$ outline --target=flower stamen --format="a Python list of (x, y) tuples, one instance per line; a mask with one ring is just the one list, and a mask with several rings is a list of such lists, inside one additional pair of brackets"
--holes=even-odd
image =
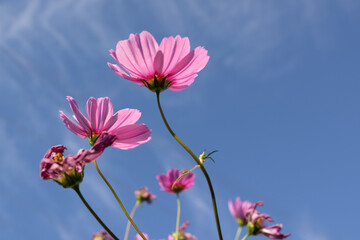
[(61, 162), (65, 159), (64, 158), (63, 154), (59, 153), (57, 153), (52, 159), (52, 161), (57, 162)]

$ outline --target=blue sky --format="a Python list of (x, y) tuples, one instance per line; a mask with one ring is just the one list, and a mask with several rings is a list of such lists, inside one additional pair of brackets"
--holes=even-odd
[[(294, 240), (316, 240), (357, 239), (358, 218), (360, 197), (359, 189), (360, 99), (359, 45), (360, 41), (360, 2), (355, 0), (242, 1), (192, 0), (112, 1), (108, 0), (0, 1), (0, 142), (0, 226), (2, 238), (25, 239), (90, 239), (92, 233), (102, 229), (85, 208), (72, 190), (63, 189), (51, 181), (45, 182), (39, 178), (39, 163), (46, 150), (53, 145), (64, 144), (68, 146), (68, 154), (73, 154), (80, 148), (87, 148), (87, 141), (76, 137), (64, 127), (58, 115), (59, 110), (71, 113), (65, 96), (73, 96), (83, 110), (88, 97), (110, 96), (116, 110), (129, 107), (139, 109), (142, 113), (141, 122), (146, 123), (153, 132), (153, 140), (133, 150), (125, 151), (109, 148), (97, 162), (116, 189), (129, 211), (134, 203), (133, 190), (145, 185), (159, 197), (151, 206), (145, 205), (138, 210), (135, 219), (141, 229), (155, 239), (166, 237), (175, 227), (176, 204), (175, 197), (160, 191), (155, 176), (172, 168), (192, 168), (193, 162), (171, 137), (162, 123), (156, 105), (155, 94), (119, 77), (108, 68), (106, 62), (114, 62), (108, 54), (109, 49), (115, 48), (117, 41), (128, 38), (129, 34), (148, 30), (160, 42), (163, 37), (174, 35), (189, 36), (192, 48), (201, 45), (209, 51), (210, 61), (200, 73), (192, 86), (181, 92), (166, 91), (161, 96), (164, 110), (175, 132), (199, 155), (203, 150), (220, 150), (214, 157), (217, 163), (208, 162), (206, 166), (212, 179), (217, 197), (224, 239), (233, 239), (237, 225), (227, 210), (227, 200), (236, 196), (253, 201), (264, 200), (262, 211), (270, 214), (276, 222), (284, 224), (283, 233), (291, 233)], [(217, 239), (215, 223), (212, 217), (210, 197), (204, 177), (197, 171), (196, 186), (182, 194), (182, 221), (190, 220), (189, 231), (201, 239)], [(87, 169), (81, 188), (84, 195), (103, 219), (118, 236), (122, 238), (126, 223), (125, 217), (91, 165)]]

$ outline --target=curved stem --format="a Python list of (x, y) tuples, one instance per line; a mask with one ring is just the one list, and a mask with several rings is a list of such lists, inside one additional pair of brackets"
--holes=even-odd
[(97, 164), (96, 160), (95, 159), (94, 163), (97, 170), (100, 175), (109, 188), (113, 194), (114, 196), (117, 200), (120, 206), (128, 219), (139, 234), (143, 239), (143, 240), (147, 240), (146, 238), (139, 229), (136, 225), (132, 219), (129, 215), (121, 201), (112, 187), (100, 170)]
[(248, 233), (240, 240), (244, 240), (248, 238), (249, 235), (250, 237), (250, 234)]
[(213, 209), (215, 217), (219, 239), (221, 240), (223, 239), (221, 231), (220, 222), (218, 215), (218, 214), (215, 195), (210, 178), (206, 170), (203, 165), (195, 154), (178, 138), (169, 125), (162, 110), (160, 102), (160, 92), (156, 92), (157, 98), (157, 102), (159, 110), (165, 125), (170, 133), (175, 139), (192, 157), (200, 167), (207, 181), (211, 195), (212, 199)]
[(176, 227), (176, 235), (175, 240), (178, 240), (179, 238), (179, 233), (180, 217), (181, 208), (180, 205), (180, 198), (178, 192), (177, 195), (177, 212)]
[(79, 187), (79, 185), (78, 185), (74, 187), (73, 188), (80, 198), (84, 204), (92, 214), (95, 218), (100, 224), (115, 240), (120, 240), (116, 236), (106, 225), (98, 216), (90, 206), (85, 199), (81, 193)]
[(238, 240), (241, 234), (242, 228), (243, 227), (239, 226), (235, 236), (234, 240)]
[(247, 239), (250, 235), (248, 232), (242, 239), (243, 240)]
[[(138, 202), (137, 200), (130, 214), (131, 219), (133, 219), (134, 215), (136, 210), (140, 204), (139, 200)], [(127, 240), (129, 235), (130, 227), (131, 224), (129, 220), (127, 223), (125, 234), (124, 239), (125, 240)]]

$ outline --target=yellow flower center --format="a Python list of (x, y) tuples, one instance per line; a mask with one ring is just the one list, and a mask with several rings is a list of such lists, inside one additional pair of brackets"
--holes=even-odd
[(170, 86), (171, 80), (167, 80), (166, 77), (162, 76), (158, 76), (156, 73), (153, 78), (150, 77), (145, 80), (143, 80), (143, 84), (152, 91), (155, 92), (160, 92), (167, 89)]
[(57, 153), (52, 159), (53, 161), (57, 162), (61, 162), (65, 159), (64, 158), (63, 154), (59, 153)]

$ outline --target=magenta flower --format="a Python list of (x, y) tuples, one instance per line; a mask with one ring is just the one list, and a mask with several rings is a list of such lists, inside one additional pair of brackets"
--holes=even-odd
[[(182, 240), (196, 240), (197, 238), (193, 235), (189, 233), (185, 232), (184, 232), (187, 227), (188, 227), (189, 223), (190, 222), (185, 222), (179, 229), (179, 238), (177, 239)], [(176, 233), (172, 233), (174, 234), (168, 236), (168, 240), (175, 240), (176, 236)]]
[(273, 219), (267, 214), (259, 213), (259, 212), (255, 210), (256, 206), (255, 207), (252, 211), (249, 216), (249, 221), (247, 227), (250, 234), (255, 235), (261, 234), (272, 239), (284, 239), (289, 236), (291, 235), (289, 234), (284, 234), (280, 233), (280, 232), (282, 228), (282, 224), (278, 224), (267, 227), (265, 223), (266, 221), (271, 222), (273, 222)]
[(116, 136), (116, 140), (112, 144), (113, 147), (124, 150), (134, 148), (141, 144), (145, 143), (151, 139), (151, 130), (144, 124), (135, 124), (139, 119), (141, 115), (140, 111), (136, 109), (123, 109), (113, 114), (113, 105), (108, 97), (100, 98), (96, 99), (92, 97), (87, 101), (86, 108), (88, 118), (85, 117), (80, 110), (76, 102), (72, 97), (68, 96), (67, 99), (74, 114), (75, 122), (71, 120), (60, 110), (60, 116), (67, 128), (76, 135), (84, 138), (88, 138), (92, 146), (94, 144), (101, 133), (106, 132)]
[(141, 203), (145, 201), (147, 201), (150, 205), (152, 202), (152, 201), (156, 199), (156, 196), (150, 192), (149, 192), (147, 187), (141, 187), (141, 188), (135, 191), (135, 195), (138, 202)]
[(186, 175), (176, 182), (176, 184), (172, 187), (175, 182), (181, 175), (180, 171), (179, 170), (174, 168), (169, 170), (165, 176), (165, 174), (161, 174), (156, 177), (158, 181), (162, 191), (165, 191), (171, 193), (178, 193), (191, 187), (194, 185), (195, 174), (191, 172)]
[(117, 42), (116, 51), (110, 49), (110, 54), (116, 61), (119, 65), (108, 63), (109, 67), (120, 76), (137, 84), (146, 86), (151, 90), (155, 92), (160, 92), (168, 88), (173, 91), (179, 91), (183, 90), (192, 84), (198, 72), (202, 70), (206, 65), (209, 59), (207, 52), (203, 47), (197, 47), (190, 52), (190, 43), (187, 37), (183, 38), (178, 35), (175, 38), (171, 36), (162, 40), (159, 47), (157, 42), (149, 32), (144, 31), (139, 34), (130, 34), (129, 39)]
[(104, 230), (99, 231), (98, 233), (94, 233), (92, 236), (92, 240), (114, 240), (109, 233)]
[(99, 157), (105, 149), (107, 147), (111, 145), (115, 141), (115, 136), (104, 133), (99, 138), (99, 140), (90, 150), (80, 149), (76, 155), (69, 155), (65, 157), (63, 153), (66, 148), (64, 145), (59, 145), (51, 147), (47, 152), (43, 158), (40, 163), (40, 177), (45, 180), (52, 179), (56, 182), (63, 186), (64, 188), (68, 188), (76, 186), (82, 182), (83, 176), (83, 170), (85, 164), (93, 161)]
[(262, 205), (262, 202), (258, 202), (255, 204), (252, 203), (248, 201), (242, 202), (241, 203), (240, 197), (237, 197), (233, 203), (231, 199), (229, 199), (228, 203), (228, 207), (230, 212), (237, 221), (240, 226), (243, 226), (247, 224), (248, 222), (249, 216), (253, 210), (257, 205)]
[[(138, 234), (135, 236), (135, 240), (143, 240), (143, 238)], [(147, 234), (143, 233), (143, 234), (147, 240), (149, 240), (149, 238)]]

